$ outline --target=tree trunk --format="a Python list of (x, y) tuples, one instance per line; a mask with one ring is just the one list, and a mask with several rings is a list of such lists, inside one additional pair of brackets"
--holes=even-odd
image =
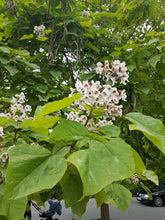
[(101, 205), (101, 220), (110, 220), (109, 209), (109, 205), (104, 203)]

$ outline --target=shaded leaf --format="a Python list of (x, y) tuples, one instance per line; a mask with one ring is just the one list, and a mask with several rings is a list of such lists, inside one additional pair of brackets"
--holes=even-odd
[(106, 195), (105, 190), (101, 190), (101, 191), (94, 195), (94, 196), (96, 200), (97, 208), (101, 206), (105, 201), (105, 197)]
[(9, 200), (4, 194), (4, 184), (1, 184), (0, 187), (0, 219), (3, 220), (13, 220), (24, 219), (24, 214), (27, 204), (27, 199), (26, 197), (15, 200)]
[(71, 173), (66, 173), (61, 182), (63, 194), (64, 199), (67, 204), (67, 207), (71, 207), (73, 213), (80, 217), (82, 216), (82, 215), (86, 210), (86, 206), (89, 199), (89, 197), (85, 197), (84, 199), (80, 200), (82, 196), (83, 192), (83, 188), (81, 180), (79, 175), (75, 175)]
[(70, 120), (64, 120), (55, 127), (49, 136), (50, 142), (60, 141), (62, 140), (69, 141), (76, 140), (80, 140), (86, 137), (89, 137), (89, 134), (87, 128), (86, 128), (81, 124), (75, 121)]
[(114, 207), (116, 207), (121, 210), (123, 211), (127, 211), (125, 210), (127, 209), (130, 202), (132, 198), (132, 194), (128, 189), (121, 185), (117, 183), (113, 183), (115, 184), (112, 184), (106, 187), (105, 190), (106, 194), (105, 203), (107, 203)]
[(10, 65), (5, 65), (5, 67), (11, 75), (12, 76), (13, 76), (20, 71), (14, 67)]
[(59, 78), (57, 77), (61, 76), (62, 72), (60, 71), (51, 70), (50, 72), (51, 74), (54, 78)]
[(1, 46), (0, 47), (0, 51), (7, 54), (10, 54), (10, 50), (8, 48)]
[(159, 55), (156, 55), (150, 59), (149, 58), (149, 63), (150, 63), (152, 67), (156, 68), (157, 61), (158, 62), (159, 62), (161, 58), (161, 54), (157, 54)]

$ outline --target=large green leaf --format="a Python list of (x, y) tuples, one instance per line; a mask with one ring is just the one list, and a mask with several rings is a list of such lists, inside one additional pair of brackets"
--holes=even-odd
[(159, 55), (156, 55), (150, 59), (149, 58), (149, 62), (155, 69), (157, 62), (159, 62), (161, 58), (161, 54), (157, 54)]
[(22, 125), (21, 126), (22, 128), (31, 127), (36, 128), (47, 127), (47, 128), (51, 127), (56, 124), (56, 122), (60, 119), (59, 116), (55, 116), (48, 118), (44, 117), (40, 117), (35, 119), (32, 121), (28, 120), (24, 120)]
[(64, 120), (55, 127), (51, 133), (49, 137), (50, 138), (50, 142), (60, 141), (63, 140), (67, 141), (78, 140), (83, 139), (85, 137), (89, 137), (89, 134), (87, 128), (86, 128), (82, 125), (79, 123), (75, 121), (70, 120)]
[(146, 170), (146, 168), (141, 158), (137, 152), (132, 148), (134, 158), (135, 164), (135, 170), (139, 177), (142, 178), (143, 172), (143, 170)]
[(15, 200), (9, 200), (4, 194), (4, 184), (0, 185), (0, 219), (3, 220), (13, 220), (24, 219), (24, 214), (27, 204), (27, 199), (26, 197)]
[(72, 208), (72, 212), (78, 216), (81, 217), (84, 212), (85, 212), (87, 203), (89, 199), (89, 197), (85, 197), (84, 199), (80, 200), (83, 194), (83, 188), (80, 176), (78, 174), (66, 173), (64, 177), (61, 182), (63, 194), (63, 197), (67, 205), (67, 207), (71, 207)]
[(159, 184), (158, 177), (155, 173), (154, 171), (150, 170), (143, 170), (143, 174), (147, 179), (152, 181), (153, 182), (157, 185)]
[(118, 137), (120, 134), (120, 128), (114, 125), (106, 125), (108, 126), (104, 126), (99, 129), (101, 132), (110, 137)]
[(7, 53), (5, 54), (10, 54), (10, 50), (6, 47), (0, 46), (0, 52)]
[(115, 183), (110, 185), (105, 188), (105, 189), (106, 194), (105, 203), (111, 204), (109, 205), (114, 206), (123, 211), (127, 211), (125, 210), (127, 209), (130, 202), (132, 198), (132, 194), (131, 193), (128, 189), (121, 185), (117, 183)]
[(96, 200), (97, 208), (101, 206), (105, 201), (105, 198), (106, 194), (104, 189), (102, 190), (94, 195), (94, 196)]
[(139, 130), (144, 133), (145, 136), (154, 144), (164, 153), (165, 153), (165, 129), (161, 121), (152, 117), (144, 115), (140, 113), (137, 113), (133, 112), (135, 113), (130, 113), (125, 116), (125, 118), (126, 118), (133, 123), (129, 125), (130, 130)]
[(26, 35), (26, 34), (22, 36), (19, 40), (28, 40), (33, 38), (33, 34)]
[(8, 119), (6, 118), (0, 117), (0, 125), (3, 125), (7, 123)]
[(65, 108), (70, 105), (75, 101), (81, 97), (83, 95), (78, 94), (74, 94), (70, 97), (68, 97), (61, 100), (52, 102), (45, 105), (38, 116), (39, 117), (46, 115), (47, 115), (56, 111), (58, 111), (64, 108)]
[(5, 68), (8, 70), (11, 75), (12, 76), (13, 76), (20, 71), (13, 66), (9, 65), (5, 65)]
[(7, 168), (6, 177), (6, 183), (5, 192), (11, 199), (15, 199), (35, 193), (43, 190), (52, 188), (53, 186), (57, 184), (64, 174), (66, 170), (67, 164), (65, 160), (61, 156), (57, 155), (53, 155), (46, 149), (41, 146), (37, 145), (19, 145), (9, 150), (9, 163)]
[(87, 27), (91, 26), (91, 21), (82, 21), (81, 23), (80, 21), (80, 25), (83, 27)]
[(146, 180), (146, 179), (150, 180), (156, 184), (158, 185), (158, 177), (155, 173), (154, 171), (150, 170), (146, 170), (146, 167), (141, 158), (139, 154), (132, 148), (134, 158), (135, 162), (135, 170), (139, 178)]
[(83, 195), (85, 196), (89, 195), (93, 195), (97, 193), (102, 189), (113, 182), (113, 181), (122, 180), (131, 176), (134, 172), (135, 167), (131, 147), (127, 144), (120, 138), (115, 138), (110, 141), (106, 143), (102, 143), (97, 141), (91, 141), (89, 149), (85, 150), (81, 150), (74, 153), (67, 159), (68, 161), (76, 166), (80, 174), (83, 184)]

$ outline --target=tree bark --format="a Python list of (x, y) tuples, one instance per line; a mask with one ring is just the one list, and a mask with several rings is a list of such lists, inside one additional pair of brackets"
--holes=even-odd
[(101, 205), (101, 220), (110, 220), (109, 209), (109, 205), (104, 203)]

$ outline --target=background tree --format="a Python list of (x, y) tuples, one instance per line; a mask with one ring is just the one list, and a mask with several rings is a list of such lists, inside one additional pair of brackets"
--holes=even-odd
[[(122, 61), (126, 61), (127, 67), (130, 73), (130, 82), (126, 86), (128, 101), (125, 105), (125, 113), (136, 111), (161, 119), (164, 124), (165, 109), (164, 96), (165, 87), (164, 80), (165, 79), (164, 72), (165, 61), (164, 56), (164, 1), (146, 0), (131, 1), (126, 0), (118, 1), (95, 0), (79, 1), (72, 0), (44, 1), (19, 0), (15, 1), (6, 0), (0, 3), (0, 53), (1, 85), (0, 89), (1, 97), (0, 101), (2, 113), (9, 107), (11, 99), (14, 95), (23, 92), (26, 94), (28, 104), (32, 105), (32, 116), (37, 106), (68, 96), (70, 92), (70, 87), (75, 87), (75, 82), (78, 78), (81, 80), (98, 80), (98, 75), (95, 74), (95, 64), (99, 61), (103, 62), (107, 60), (111, 61), (117, 59)], [(154, 168), (157, 174), (162, 175), (163, 170), (155, 166), (154, 160), (149, 160), (154, 156), (157, 164), (158, 155), (160, 162), (164, 161), (164, 155), (159, 151), (155, 150), (153, 144), (144, 137), (142, 133), (136, 131), (130, 132), (128, 129), (126, 120), (118, 119), (115, 124), (121, 126), (122, 136), (132, 147), (138, 151), (142, 158), (149, 168)], [(67, 109), (61, 109), (63, 115)], [(49, 131), (45, 131), (44, 136)], [(124, 89), (121, 85), (120, 89)]]

